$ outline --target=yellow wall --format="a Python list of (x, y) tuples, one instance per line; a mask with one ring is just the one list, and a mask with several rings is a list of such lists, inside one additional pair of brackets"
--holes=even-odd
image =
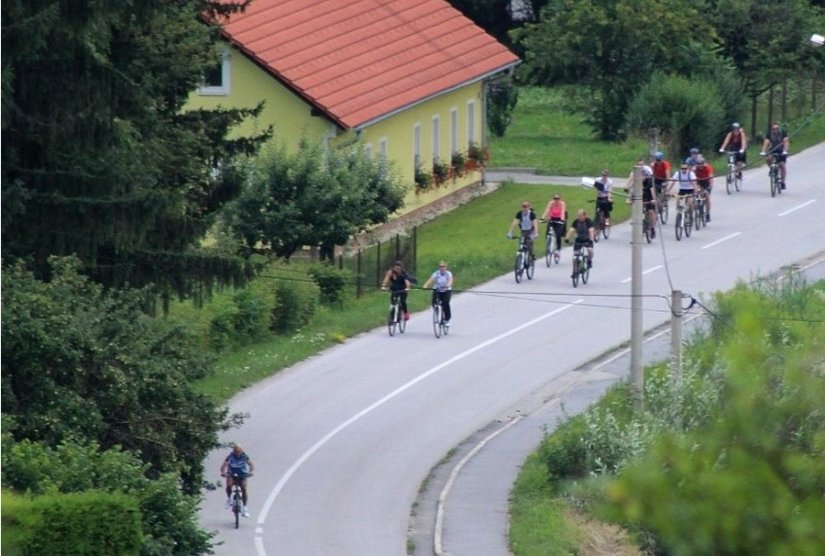
[[(370, 145), (374, 157), (380, 156), (380, 140), (386, 139), (389, 159), (408, 189), (402, 214), (426, 205), (481, 179), (480, 171), (469, 172), (457, 179), (449, 179), (438, 186), (432, 185), (426, 190), (418, 190), (414, 183), (414, 127), (420, 123), (420, 138), (422, 169), (430, 173), (432, 167), (432, 120), (436, 115), (440, 117), (439, 159), (449, 165), (451, 158), (451, 109), (456, 108), (458, 119), (458, 149), (466, 154), (469, 141), (482, 144), (482, 83), (476, 83), (432, 99), (363, 129), (360, 134), (353, 131), (343, 131), (324, 117), (310, 115), (310, 105), (294, 94), (234, 48), (229, 51), (230, 82), (228, 95), (202, 95), (196, 92), (190, 95), (186, 108), (252, 107), (265, 100), (265, 108), (257, 119), (244, 122), (235, 133), (247, 134), (263, 130), (272, 124), (275, 132), (273, 140), (294, 149), (302, 138), (320, 142), (329, 139), (331, 145)], [(474, 101), (474, 137), (468, 137), (468, 103)]]

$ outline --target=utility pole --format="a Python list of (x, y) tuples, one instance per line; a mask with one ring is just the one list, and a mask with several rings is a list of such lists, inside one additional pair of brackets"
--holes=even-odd
[(632, 243), (631, 315), (631, 361), (630, 365), (631, 389), (637, 406), (640, 410), (643, 406), (644, 379), (642, 361), (642, 334), (643, 330), (642, 315), (642, 251), (643, 233), (642, 166), (636, 165), (633, 171), (633, 180), (631, 197)]

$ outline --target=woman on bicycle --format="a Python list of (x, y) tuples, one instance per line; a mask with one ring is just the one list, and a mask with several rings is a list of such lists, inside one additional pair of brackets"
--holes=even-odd
[(596, 198), (596, 213), (601, 212), (604, 216), (604, 222), (605, 226), (610, 226), (610, 214), (613, 208), (612, 197), (612, 189), (613, 181), (609, 177), (608, 171), (604, 170), (600, 178), (594, 180), (594, 186), (597, 191)]
[(447, 265), (445, 261), (440, 261), (438, 269), (429, 277), (422, 287), (425, 289), (433, 285), (432, 303), (434, 306), (439, 299), (444, 313), (444, 325), (450, 327), (451, 313), (450, 301), (451, 295), (451, 289), (453, 285), (453, 275), (451, 271), (447, 270)]
[(386, 273), (382, 283), (382, 290), (390, 290), (391, 294), (398, 295), (399, 303), (400, 308), (404, 315), (405, 321), (410, 319), (407, 304), (407, 293), (411, 287), (411, 280), (403, 267), (403, 263), (398, 259)]
[(226, 490), (227, 498), (225, 506), (226, 509), (231, 509), (232, 502), (231, 498), (234, 481), (234, 477), (238, 477), (242, 493), (243, 510), (242, 517), (249, 517), (247, 502), (248, 502), (247, 489), (247, 478), (254, 470), (254, 464), (245, 452), (240, 444), (235, 444), (233, 449), (225, 459), (221, 466), (220, 471), (221, 476), (226, 478)]
[(735, 122), (731, 125), (731, 130), (727, 133), (719, 150), (721, 154), (730, 151), (734, 153), (737, 171), (737, 178), (742, 180), (742, 170), (746, 162), (748, 140), (745, 131), (741, 128), (740, 124)]
[(566, 204), (561, 198), (560, 194), (556, 193), (551, 201), (549, 201), (545, 211), (544, 217), (547, 221), (547, 231), (546, 235), (549, 235), (550, 227), (554, 230), (556, 238), (556, 247), (557, 251), (561, 251), (561, 242), (566, 232), (566, 223), (567, 217)]

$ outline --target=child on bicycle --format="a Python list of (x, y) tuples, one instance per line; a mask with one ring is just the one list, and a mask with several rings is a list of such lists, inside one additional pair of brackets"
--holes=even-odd
[(451, 313), (450, 301), (451, 295), (451, 289), (453, 285), (453, 275), (451, 271), (447, 270), (447, 265), (445, 261), (440, 261), (438, 269), (429, 277), (422, 287), (425, 289), (433, 285), (432, 302), (433, 306), (440, 299), (444, 314), (444, 325), (450, 327)]

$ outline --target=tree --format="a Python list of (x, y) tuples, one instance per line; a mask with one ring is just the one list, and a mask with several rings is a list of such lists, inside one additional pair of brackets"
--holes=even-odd
[(277, 149), (262, 158), (240, 197), (228, 210), (227, 224), (250, 250), (263, 243), (279, 257), (289, 257), (302, 246), (320, 246), (322, 258), (330, 260), (335, 246), (346, 243), (355, 233), (371, 225), (384, 222), (403, 204), (403, 188), (383, 162), (372, 161), (357, 151), (341, 152), (303, 143), (295, 155), (288, 154), (284, 148)]
[(189, 94), (198, 87), (206, 70), (217, 62), (217, 26), (205, 22), (242, 9), (245, 2), (135, 0), (131, 2), (53, 1), (10, 0), (3, 3), (2, 238), (4, 263), (26, 258), (39, 277), (47, 276), (49, 255), (76, 255), (83, 263), (83, 270), (108, 286), (156, 284), (164, 290), (187, 295), (200, 284), (225, 283), (243, 279), (247, 270), (240, 259), (198, 248), (218, 210), (239, 192), (241, 179), (236, 162), (239, 156), (252, 154), (268, 134), (228, 139), (227, 134), (237, 123), (261, 110), (182, 110)]
[(551, 0), (541, 12), (540, 21), (513, 32), (517, 43), (526, 49), (525, 75), (528, 80), (541, 85), (572, 85), (571, 90), (583, 97), (581, 105), (589, 111), (589, 121), (599, 138), (610, 140), (623, 137), (626, 109), (635, 94), (656, 68), (683, 66), (683, 54), (693, 41), (710, 42), (714, 34), (694, 6), (676, 0), (595, 0), (591, 2), (580, 2), (576, 0)]
[(78, 273), (80, 263), (75, 259), (50, 258), (50, 280), (40, 280), (18, 263), (4, 272), (2, 295), (2, 403), (4, 415), (12, 418), (3, 428), (17, 440), (28, 439), (54, 447), (69, 437), (98, 442), (103, 450), (118, 446), (136, 454), (150, 466), (148, 473), (151, 478), (169, 472), (181, 477), (186, 493), (198, 493), (202, 478), (202, 461), (217, 442), (217, 431), (227, 427), (227, 413), (206, 396), (195, 392), (190, 382), (211, 371), (212, 361), (183, 329), (141, 313), (147, 293), (134, 290), (109, 291)]

